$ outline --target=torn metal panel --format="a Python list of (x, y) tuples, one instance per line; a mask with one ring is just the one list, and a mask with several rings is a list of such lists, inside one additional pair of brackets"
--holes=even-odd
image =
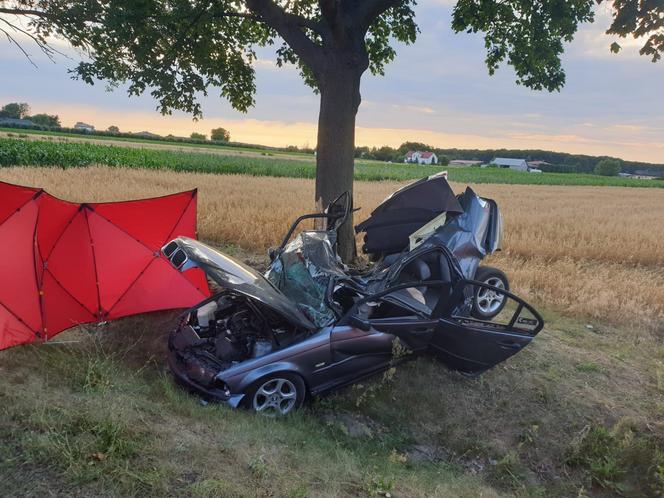
[(364, 243), (362, 249), (364, 253), (378, 256), (402, 251), (409, 246), (409, 236), (442, 213), (454, 214), (464, 212), (462, 207), (444, 176), (440, 175), (434, 175), (417, 181), (404, 187), (387, 197), (371, 214), (369, 218), (355, 227), (356, 233), (365, 232)]
[(489, 253), (486, 242), (489, 231), (491, 214), (491, 206), (489, 202), (479, 197), (469, 186), (464, 193), (458, 197), (464, 212), (450, 218), (431, 235), (431, 239), (441, 242), (447, 246), (457, 259), (465, 278), (473, 278), (481, 260)]

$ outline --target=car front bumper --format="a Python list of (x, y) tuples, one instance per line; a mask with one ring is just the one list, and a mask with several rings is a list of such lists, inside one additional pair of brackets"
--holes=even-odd
[(168, 357), (168, 364), (170, 369), (174, 376), (176, 381), (188, 390), (197, 394), (208, 401), (214, 401), (224, 403), (234, 408), (238, 407), (245, 397), (245, 393), (235, 394), (219, 389), (209, 389), (204, 387), (199, 384), (192, 381), (183, 370), (181, 365), (174, 352), (169, 352)]

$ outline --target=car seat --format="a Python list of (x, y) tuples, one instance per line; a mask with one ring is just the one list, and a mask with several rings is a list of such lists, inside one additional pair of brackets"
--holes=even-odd
[(442, 251), (432, 251), (421, 255), (409, 262), (402, 270), (396, 280), (395, 284), (402, 284), (410, 282), (437, 281), (445, 282), (448, 285), (438, 286), (414, 286), (422, 296), (424, 305), (428, 308), (432, 317), (435, 310), (441, 309), (441, 300), (446, 301), (451, 292), (452, 286), (452, 279), (448, 259)]

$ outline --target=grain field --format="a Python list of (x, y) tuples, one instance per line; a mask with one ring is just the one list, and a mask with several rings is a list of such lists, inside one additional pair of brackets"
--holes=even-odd
[[(505, 270), (512, 280), (514, 290), (545, 308), (573, 317), (645, 328), (664, 335), (664, 192), (659, 189), (637, 189), (614, 187), (586, 187), (482, 184), (475, 187), (480, 195), (493, 198), (500, 204), (505, 219), (503, 251), (490, 259), (492, 264)], [(43, 187), (51, 193), (68, 200), (93, 202), (147, 197), (199, 187), (199, 234), (202, 239), (221, 245), (235, 245), (252, 252), (261, 252), (278, 243), (293, 219), (313, 207), (313, 181), (304, 179), (256, 177), (94, 167), (63, 170), (52, 168), (5, 168), (0, 170), (0, 181)], [(362, 208), (355, 221), (361, 221), (391, 192), (403, 184), (395, 182), (357, 182), (355, 188), (356, 205)], [(458, 193), (466, 185), (452, 184)]]

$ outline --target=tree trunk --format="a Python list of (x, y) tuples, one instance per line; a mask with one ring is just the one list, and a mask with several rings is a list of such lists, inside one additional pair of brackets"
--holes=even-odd
[[(316, 181), (315, 197), (317, 206), (325, 207), (339, 195), (346, 191), (353, 195), (355, 132), (355, 120), (360, 101), (360, 79), (364, 68), (350, 67), (346, 65), (339, 65), (334, 69), (326, 72), (318, 82), (321, 94), (318, 133)], [(355, 236), (353, 226), (353, 217), (351, 212), (346, 222), (338, 231), (338, 252), (344, 262), (352, 262), (356, 256)]]

